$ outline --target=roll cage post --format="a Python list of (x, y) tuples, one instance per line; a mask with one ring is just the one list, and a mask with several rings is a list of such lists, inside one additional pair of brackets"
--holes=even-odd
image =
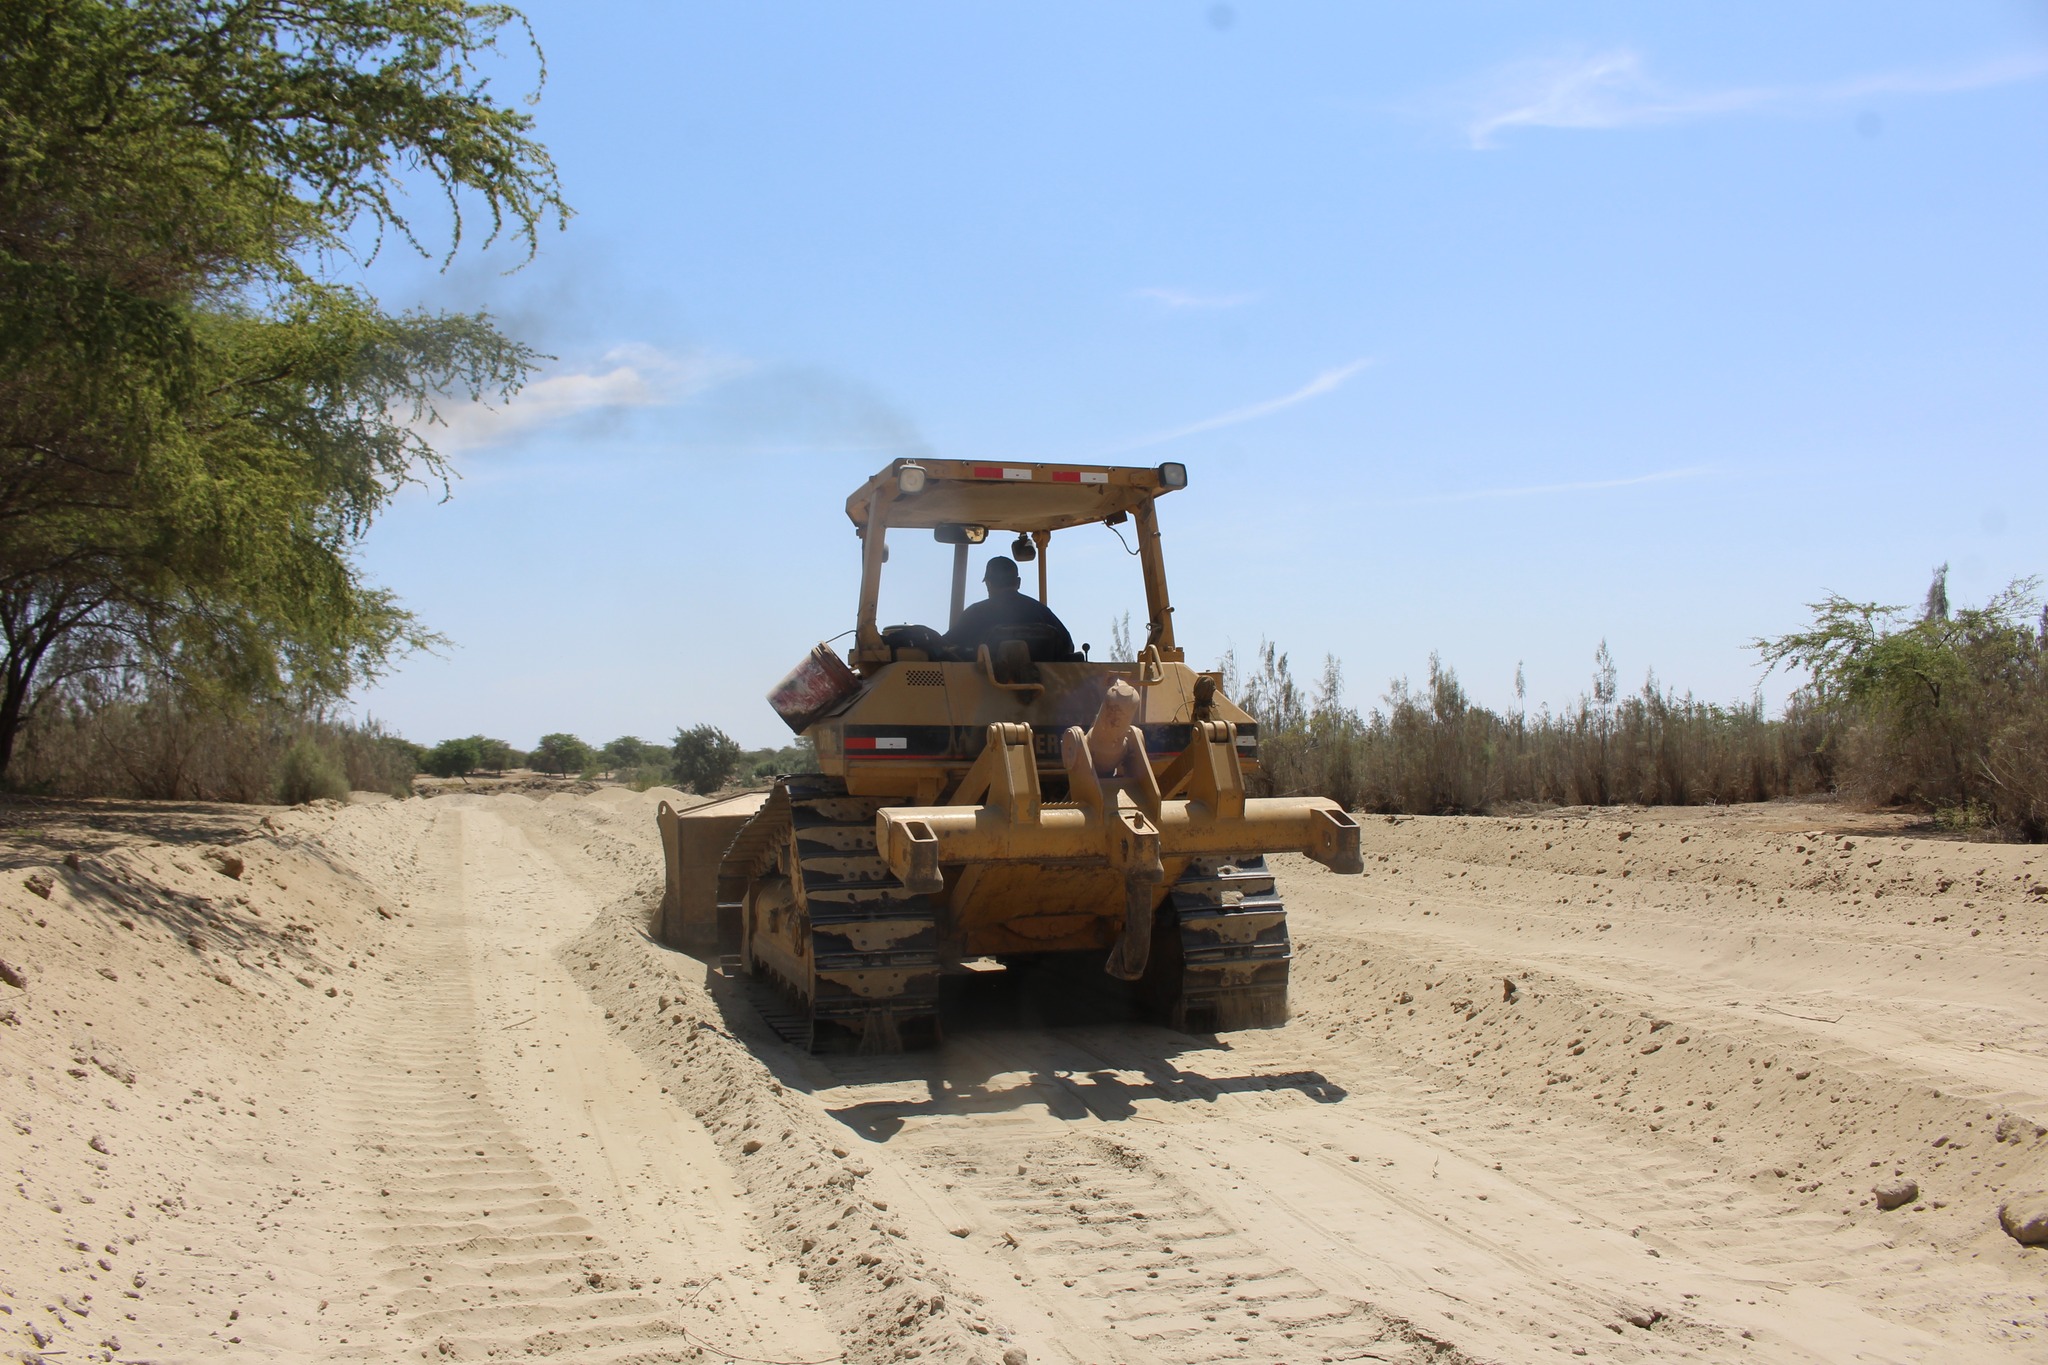
[(1181, 651), (1175, 646), (1170, 602), (1163, 561), (1163, 551), (1154, 501), (1146, 500), (1134, 512), (1148, 608), (1147, 648), (1156, 647), (1162, 658), (1181, 659)]

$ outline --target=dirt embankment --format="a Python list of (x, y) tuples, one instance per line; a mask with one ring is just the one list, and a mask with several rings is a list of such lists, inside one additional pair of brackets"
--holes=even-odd
[(2048, 863), (2039, 850), (1918, 840), (1820, 808), (1592, 812), (1532, 819), (1370, 821), (1362, 880), (1282, 860), (1297, 949), (1292, 1023), (1214, 1040), (1096, 1016), (995, 976), (952, 993), (945, 1048), (902, 1058), (806, 1057), (775, 1039), (749, 991), (645, 938), (658, 861), (652, 793), (603, 789), (273, 813), (261, 827), (188, 826), (182, 843), (100, 832), (68, 863), (54, 829), (0, 881), (0, 1136), (12, 1184), (0, 1270), (0, 1337), (21, 1359), (472, 1359), (1084, 1362), (1608, 1359), (2020, 1361), (2048, 1352), (2041, 1256), (1998, 1222), (2048, 1182), (2048, 1011), (2042, 994)]

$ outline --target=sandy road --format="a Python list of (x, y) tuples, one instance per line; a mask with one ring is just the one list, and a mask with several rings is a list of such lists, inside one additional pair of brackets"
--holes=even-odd
[[(642, 929), (658, 877), (651, 794), (456, 797), (304, 816), (249, 844), (245, 891), (222, 905), (190, 858), (136, 864), (169, 887), (89, 865), (19, 914), (43, 957), (0, 1061), (32, 1098), (11, 1111), (20, 1196), (0, 1297), (28, 1358), (189, 1359), (929, 1360), (999, 1362), (1730, 1360), (1785, 1362), (2038, 1360), (2048, 1356), (2041, 1257), (1998, 1230), (2001, 1201), (2048, 1186), (2047, 862), (2036, 850), (1913, 840), (1812, 807), (1368, 823), (1368, 876), (1345, 881), (1291, 860), (1281, 870), (1296, 939), (1293, 1019), (1285, 1028), (1205, 1039), (1104, 1015), (1055, 983), (955, 982), (943, 1049), (895, 1058), (808, 1057), (779, 1042), (759, 1015), (755, 988), (649, 942)], [(158, 982), (153, 1023), (80, 1041), (75, 1017), (111, 1018), (131, 975)], [(107, 923), (64, 958), (50, 911)], [(1919, 1197), (1880, 1212), (1872, 1185), (1910, 1176)]]
[(835, 1354), (835, 1339), (788, 1268), (776, 1265), (751, 1227), (754, 1217), (695, 1122), (672, 1102), (646, 1064), (609, 1037), (600, 1012), (560, 959), (560, 949), (596, 914), (596, 903), (501, 816), (512, 804), (444, 802), (430, 808), (403, 891), (415, 925), (390, 990), (364, 1011), (339, 1060), (336, 1117), (349, 1137), (371, 1218), (373, 1253), (395, 1337), (360, 1344), (360, 1359), (379, 1359), (397, 1343), (428, 1341), (436, 1354), (461, 1358), (531, 1352), (583, 1361), (699, 1360), (707, 1347), (758, 1357), (817, 1359)]

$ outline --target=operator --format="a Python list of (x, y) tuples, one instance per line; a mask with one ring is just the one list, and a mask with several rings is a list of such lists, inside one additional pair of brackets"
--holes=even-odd
[(988, 560), (983, 579), (988, 594), (985, 600), (965, 607), (956, 625), (942, 638), (942, 645), (962, 658), (973, 659), (978, 645), (994, 646), (1005, 639), (1021, 639), (1027, 642), (1033, 662), (1068, 662), (1074, 657), (1073, 643), (1066, 627), (1046, 605), (1020, 591), (1019, 567), (1010, 557), (998, 555)]

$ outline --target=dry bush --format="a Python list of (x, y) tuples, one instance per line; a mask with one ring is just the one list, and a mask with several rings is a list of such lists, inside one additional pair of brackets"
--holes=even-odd
[(298, 805), (317, 800), (347, 800), (350, 788), (346, 775), (333, 756), (310, 739), (301, 739), (288, 748), (278, 767), (278, 799), (285, 804)]
[(133, 694), (113, 697), (74, 694), (50, 699), (23, 730), (11, 776), (19, 788), (54, 795), (267, 803), (278, 799), (289, 778), (293, 793), (312, 781), (315, 796), (346, 795), (350, 789), (409, 795), (417, 749), (387, 732), (374, 720), (359, 723), (296, 715), (281, 707), (216, 707), (164, 695)]
[(1562, 712), (1505, 715), (1471, 703), (1453, 669), (1433, 655), (1423, 687), (1400, 678), (1391, 685), (1382, 706), (1363, 716), (1342, 704), (1340, 667), (1329, 659), (1315, 693), (1307, 694), (1293, 681), (1287, 656), (1262, 643), (1255, 671), (1238, 682), (1233, 660), (1225, 659), (1226, 686), (1259, 721), (1262, 771), (1253, 779), (1258, 794), (1325, 794), (1351, 808), (1390, 813), (1480, 813), (1511, 804), (1688, 804), (1760, 800), (1827, 790), (1827, 772), (1817, 753), (1822, 730), (1809, 710), (1797, 704), (1780, 720), (1766, 719), (1759, 704), (1720, 706), (1659, 688), (1653, 676), (1636, 696), (1617, 697), (1603, 646), (1593, 691)]
[(1471, 703), (1452, 669), (1432, 655), (1424, 686), (1396, 679), (1379, 706), (1363, 716), (1341, 703), (1341, 670), (1332, 658), (1312, 693), (1295, 683), (1287, 655), (1265, 642), (1242, 678), (1232, 657), (1224, 659), (1225, 687), (1259, 721), (1262, 770), (1251, 781), (1256, 794), (1326, 794), (1352, 809), (1419, 814), (1475, 813), (1523, 803), (1563, 805), (1732, 803), (1834, 792), (1868, 804), (1918, 806), (1950, 829), (2039, 841), (2048, 838), (2048, 614), (2035, 626), (2033, 582), (2023, 579), (1980, 608), (1950, 608), (1939, 572), (1922, 614), (1835, 599), (1816, 605), (1815, 629), (1758, 644), (1768, 662), (1794, 662), (1814, 673), (1777, 718), (1766, 717), (1760, 700), (1725, 707), (1660, 687), (1653, 674), (1634, 695), (1619, 695), (1603, 643), (1590, 691), (1562, 711), (1505, 715)]

